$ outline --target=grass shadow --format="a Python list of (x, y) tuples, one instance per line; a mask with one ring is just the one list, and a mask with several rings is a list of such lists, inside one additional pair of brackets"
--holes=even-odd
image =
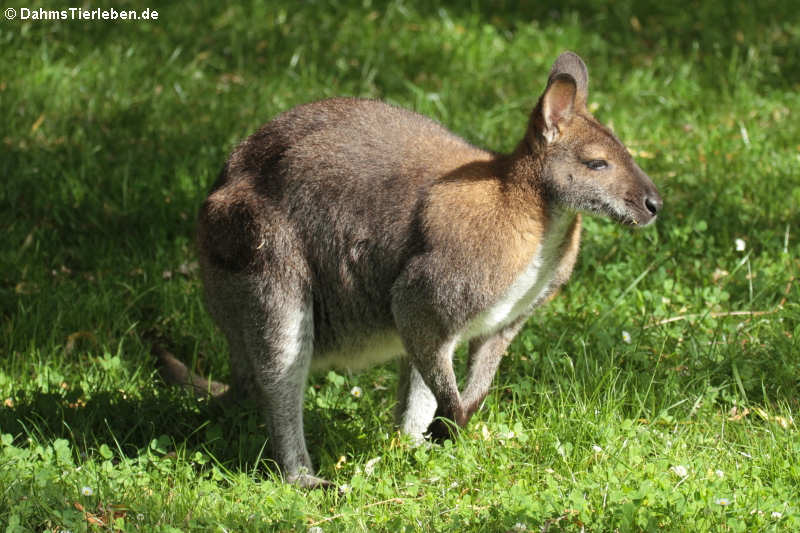
[[(156, 454), (186, 453), (189, 457), (197, 450), (214, 457), (215, 461), (234, 472), (258, 472), (267, 476), (279, 473), (270, 458), (267, 433), (257, 406), (251, 403), (225, 404), (214, 401), (196, 400), (183, 390), (171, 388), (159, 388), (140, 391), (134, 399), (123, 391), (94, 391), (86, 401), (80, 387), (58, 392), (22, 392), (14, 398), (13, 404), (0, 408), (0, 433), (12, 434), (18, 442), (29, 438), (36, 442), (49, 444), (58, 439), (67, 439), (80, 454), (95, 454), (100, 445), (105, 444), (130, 458), (140, 457), (152, 448)], [(308, 446), (314, 463), (326, 471), (334, 471), (333, 466), (342, 454), (362, 456), (375, 448), (376, 442), (363, 438), (363, 432), (346, 411), (335, 409), (306, 409), (306, 430)]]

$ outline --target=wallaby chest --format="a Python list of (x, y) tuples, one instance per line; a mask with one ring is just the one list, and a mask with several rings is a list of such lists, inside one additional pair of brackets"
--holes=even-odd
[[(561, 285), (568, 277), (574, 263), (579, 233), (575, 213), (563, 211), (553, 214), (541, 239), (531, 250), (525, 266), (514, 275), (512, 283), (500, 290), (500, 295), (491, 306), (482, 311), (463, 328), (456, 338), (456, 342), (463, 342), (476, 337), (491, 335), (522, 316), (529, 314)], [(402, 355), (405, 351), (398, 331), (394, 327), (379, 331), (367, 332), (356, 338), (342, 339), (342, 344), (334, 348), (316, 351), (311, 367), (317, 370), (333, 367), (351, 370), (356, 370), (384, 362)]]
[(464, 337), (469, 338), (488, 335), (509, 324), (524, 314), (528, 314), (566, 281), (574, 263), (579, 229), (575, 227), (576, 221), (575, 212), (561, 211), (554, 214), (540, 242), (535, 246), (525, 267), (517, 273), (512, 282), (501, 294), (494, 304), (472, 320), (466, 329)]

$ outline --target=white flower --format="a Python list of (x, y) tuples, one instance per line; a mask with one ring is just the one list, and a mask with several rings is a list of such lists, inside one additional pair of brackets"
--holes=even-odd
[(670, 468), (671, 471), (679, 477), (684, 478), (684, 477), (688, 476), (688, 470), (685, 466), (681, 465), (677, 465)]
[(730, 504), (732, 502), (727, 498), (719, 498), (715, 500), (715, 503), (722, 506), (726, 506)]
[(631, 342), (631, 334), (627, 331), (622, 330), (622, 339), (626, 344), (630, 344)]
[(597, 445), (592, 445), (592, 450), (596, 453), (600, 453), (603, 451), (601, 447)]
[(84, 496), (91, 496), (95, 493), (94, 492), (92, 488), (88, 486), (83, 486), (81, 489), (81, 494)]
[(782, 517), (782, 513), (777, 511), (773, 511), (771, 514), (771, 517), (774, 518), (778, 519)]
[(714, 471), (714, 473), (719, 479), (723, 479), (724, 477), (724, 473), (722, 470), (718, 469)]
[(308, 529), (308, 533), (323, 533), (323, 529), (321, 527), (317, 526), (314, 526)]
[(744, 251), (746, 248), (746, 243), (743, 239), (739, 238), (738, 237), (735, 241), (736, 252), (737, 251)]
[(511, 532), (518, 533), (523, 532), (528, 530), (527, 525), (523, 523), (519, 522), (512, 527)]
[(355, 398), (360, 398), (362, 395), (362, 390), (359, 386), (355, 386), (350, 390), (350, 394)]

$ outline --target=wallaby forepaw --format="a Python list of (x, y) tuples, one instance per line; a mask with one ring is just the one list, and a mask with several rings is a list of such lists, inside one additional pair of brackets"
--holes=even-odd
[(458, 426), (453, 422), (444, 418), (438, 417), (431, 423), (428, 429), (428, 433), (430, 434), (430, 439), (434, 442), (441, 443), (448, 439), (454, 440), (458, 433)]

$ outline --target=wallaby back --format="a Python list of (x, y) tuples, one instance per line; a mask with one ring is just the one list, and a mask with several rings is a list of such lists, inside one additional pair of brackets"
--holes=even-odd
[[(553, 64), (546, 88), (532, 114), (525, 135), (511, 154), (499, 154), (476, 148), (426, 117), (382, 102), (341, 97), (303, 105), (279, 115), (235, 149), (200, 211), (198, 238), (207, 307), (229, 340), (233, 388), (255, 397), (262, 404), (276, 461), (291, 481), (307, 487), (328, 484), (313, 475), (302, 429), (302, 397), (308, 368), (332, 365), (355, 368), (403, 355), (397, 423), (416, 439), (428, 431), (439, 437), (449, 434), (443, 418), (464, 425), (483, 400), (506, 347), (534, 308), (551, 296), (569, 278), (578, 253), (582, 211), (608, 215), (622, 223), (644, 225), (653, 221), (662, 204), (655, 187), (613, 133), (596, 121), (586, 108), (588, 73), (580, 57), (567, 51)], [(459, 392), (451, 362), (454, 347), (470, 342), (470, 368), (465, 388)]]
[[(475, 148), (426, 117), (374, 100), (333, 99), (301, 106), (279, 116), (236, 149), (201, 212), (200, 250), (210, 264), (227, 271), (248, 271), (273, 261), (283, 266), (294, 264), (314, 293), (315, 337), (316, 348), (335, 347), (345, 338), (371, 327), (390, 327), (393, 322), (391, 311), (391, 287), (410, 258), (422, 252), (426, 245), (422, 225), (439, 224), (438, 214), (476, 223), (458, 225), (442, 220), (447, 239), (468, 243), (469, 250), (459, 246), (463, 261), (472, 261), (497, 231), (491, 219), (505, 220), (487, 195), (487, 185), (497, 193), (499, 182), (489, 179), (500, 174), (490, 152)], [(289, 234), (303, 244), (302, 258), (293, 255), (282, 246), (259, 246), (265, 237)], [(431, 190), (438, 180), (447, 185), (431, 197)], [(468, 242), (468, 233), (483, 232)], [(458, 236), (450, 235), (452, 229), (460, 231)]]

